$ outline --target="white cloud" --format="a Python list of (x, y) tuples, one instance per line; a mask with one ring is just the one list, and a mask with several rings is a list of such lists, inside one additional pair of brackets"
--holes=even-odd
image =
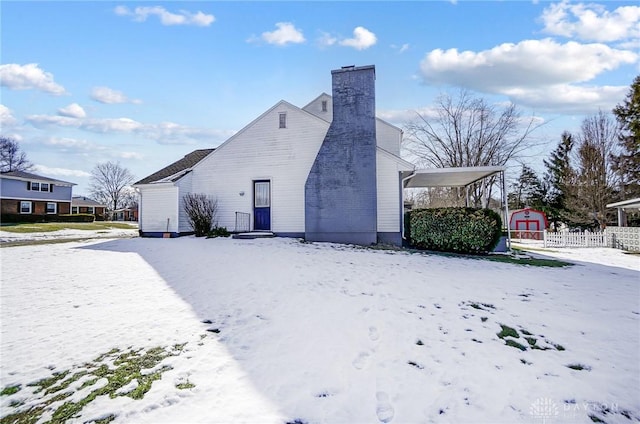
[(13, 115), (12, 114), (11, 110), (5, 106), (1, 104), (0, 105), (0, 126), (2, 127), (6, 127), (13, 126), (17, 121)]
[(317, 41), (319, 46), (322, 47), (328, 47), (333, 45), (337, 43), (337, 38), (328, 33), (322, 32), (321, 36), (319, 37)]
[(576, 37), (583, 40), (603, 42), (611, 42), (631, 39), (640, 40), (640, 6), (632, 5), (619, 7), (613, 11), (606, 10), (605, 6), (596, 4), (570, 3), (566, 0), (559, 3), (552, 4), (545, 8), (540, 19), (544, 25), (543, 31), (550, 34), (568, 37)]
[(119, 152), (115, 153), (115, 156), (122, 159), (128, 159), (141, 160), (145, 157), (141, 154), (136, 152), (126, 152), (122, 151), (124, 152)]
[(110, 88), (106, 87), (93, 87), (91, 94), (91, 98), (96, 101), (106, 104), (119, 104), (126, 103), (141, 104), (143, 101), (136, 99), (130, 99), (120, 91), (114, 90)]
[(303, 43), (306, 41), (301, 30), (297, 29), (291, 22), (280, 22), (276, 24), (277, 29), (270, 32), (262, 32), (261, 39), (268, 43), (283, 46), (292, 43), (296, 44)]
[(48, 176), (79, 177), (89, 177), (92, 175), (85, 171), (61, 168), (57, 168), (45, 166), (46, 165), (36, 164), (35, 166), (36, 172), (40, 173), (44, 175)]
[(405, 43), (400, 46), (393, 44), (391, 46), (392, 49), (397, 50), (398, 50), (398, 53), (401, 54), (408, 50), (410, 47), (411, 46), (407, 43)]
[(588, 114), (599, 110), (609, 110), (625, 96), (628, 90), (628, 86), (579, 86), (568, 84), (560, 84), (536, 88), (512, 88), (504, 93), (519, 103), (526, 105), (540, 111), (562, 111), (566, 113), (581, 114)]
[(181, 10), (177, 13), (168, 12), (163, 6), (153, 6), (137, 7), (132, 10), (125, 6), (117, 6), (113, 11), (120, 16), (132, 16), (135, 21), (141, 22), (146, 21), (149, 16), (157, 16), (162, 25), (170, 26), (179, 25), (210, 26), (215, 20), (215, 16), (210, 14), (206, 14), (200, 11), (193, 13), (185, 10)]
[(69, 138), (49, 137), (42, 142), (44, 145), (52, 147), (59, 148), (64, 151), (85, 151), (104, 150), (104, 148), (98, 145), (89, 142), (85, 140), (80, 140)]
[(69, 154), (74, 154), (89, 157), (95, 156), (96, 157), (103, 158), (106, 156), (112, 157), (118, 159), (126, 159), (141, 160), (144, 156), (137, 152), (116, 150), (111, 147), (106, 146), (84, 140), (80, 140), (72, 138), (62, 137), (50, 137), (42, 141), (43, 145), (57, 149), (59, 151)]
[(82, 118), (86, 117), (86, 113), (80, 105), (76, 103), (73, 103), (65, 107), (58, 109), (58, 115), (67, 117), (76, 118)]
[(11, 64), (0, 65), (0, 77), (1, 85), (13, 90), (21, 90), (34, 89), (55, 95), (62, 95), (66, 93), (64, 87), (54, 82), (54, 78), (52, 74), (43, 70), (36, 63), (26, 64), (27, 65)]
[(343, 46), (352, 47), (358, 50), (363, 50), (368, 48), (376, 44), (377, 38), (375, 34), (364, 27), (358, 26), (353, 31), (354, 38), (343, 39), (338, 43)]
[[(516, 44), (505, 43), (492, 49), (479, 52), (437, 49), (429, 52), (421, 62), (421, 75), (426, 83), (460, 86), (484, 92), (505, 94), (516, 100), (537, 103), (536, 98), (544, 96), (550, 96), (560, 103), (562, 98), (569, 104), (574, 104), (574, 99), (592, 97), (594, 104), (599, 102), (608, 103), (610, 93), (619, 89), (600, 89), (596, 87), (579, 87), (575, 85), (591, 81), (604, 72), (613, 70), (624, 64), (632, 64), (638, 61), (639, 55), (631, 51), (615, 49), (603, 44), (583, 44), (572, 42), (561, 44), (549, 39), (541, 40), (526, 40)], [(550, 100), (550, 104), (554, 104), (554, 100)]]
[(31, 115), (26, 117), (26, 121), (36, 128), (46, 128), (52, 126), (74, 128), (95, 133), (106, 134), (112, 133), (121, 134), (130, 134), (157, 141), (161, 144), (192, 144), (195, 140), (222, 141), (233, 135), (233, 131), (189, 127), (170, 122), (164, 122), (156, 124), (145, 124), (129, 118), (75, 118), (63, 116), (41, 115)]

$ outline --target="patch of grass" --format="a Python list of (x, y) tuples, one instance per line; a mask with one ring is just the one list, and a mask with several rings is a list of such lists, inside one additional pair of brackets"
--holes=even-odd
[(525, 329), (522, 329), (521, 327), (520, 331), (523, 335), (528, 336), (533, 336), (533, 334)]
[(488, 317), (481, 317), (481, 322), (486, 322), (488, 319)]
[(534, 346), (536, 346), (537, 341), (538, 340), (533, 337), (525, 337), (525, 339), (533, 349)]
[(511, 339), (507, 339), (506, 341), (505, 339), (505, 344), (509, 346), (514, 347), (522, 351), (526, 351), (527, 349), (527, 347)]
[(2, 389), (1, 393), (0, 391), (0, 396), (5, 396), (12, 395), (16, 393), (21, 390), (21, 385), (17, 384), (19, 385), (8, 386)]
[(566, 365), (567, 367), (571, 369), (580, 371), (583, 370), (590, 371), (591, 369), (591, 367), (581, 364), (577, 363), (575, 364), (570, 364)]
[(564, 351), (565, 349), (562, 345), (558, 344), (552, 344), (556, 350), (560, 351)]
[[(38, 422), (46, 411), (51, 413), (50, 423), (62, 423), (80, 416), (83, 409), (97, 397), (106, 395), (111, 398), (126, 396), (135, 399), (142, 399), (152, 386), (153, 382), (162, 378), (162, 374), (172, 368), (167, 365), (159, 367), (160, 363), (167, 357), (179, 355), (186, 344), (178, 344), (168, 347), (156, 347), (149, 349), (132, 349), (122, 352), (116, 348), (98, 356), (93, 362), (84, 364), (84, 368), (72, 374), (70, 370), (55, 373), (51, 376), (27, 385), (36, 388), (33, 393), (43, 393), (38, 403), (26, 409), (4, 417), (0, 420), (0, 424), (29, 424)], [(100, 381), (106, 379), (106, 384), (92, 390), (83, 398), (76, 401), (64, 400), (73, 394), (73, 391), (63, 391), (85, 376), (90, 377), (77, 390), (89, 389)], [(92, 422), (99, 423), (109, 423), (115, 419), (115, 415), (111, 414)], [(135, 381), (135, 388), (125, 393), (121, 389)], [(182, 388), (190, 388), (196, 386), (187, 381)]]
[(54, 222), (46, 223), (29, 223), (6, 225), (2, 225), (1, 230), (8, 232), (26, 234), (24, 233), (46, 232), (50, 232), (68, 229), (94, 231), (99, 230), (122, 229), (137, 229), (137, 226), (121, 222), (98, 221), (91, 223), (58, 223)]
[(176, 384), (176, 388), (182, 390), (186, 389), (190, 389), (196, 387), (195, 384), (191, 383), (188, 379), (186, 382)]
[(528, 258), (519, 258), (510, 256), (502, 255), (492, 255), (483, 258), (487, 260), (496, 262), (509, 263), (517, 265), (540, 267), (564, 267), (573, 266), (573, 264), (568, 262), (552, 259)]
[(503, 338), (508, 337), (519, 338), (520, 337), (516, 329), (513, 328), (503, 324), (500, 324), (501, 327), (501, 331), (496, 335), (501, 339), (505, 339)]
[(590, 418), (592, 422), (599, 423), (606, 423), (606, 422), (595, 415), (591, 414), (590, 413), (589, 418)]
[(28, 384), (28, 386), (40, 387), (33, 393), (37, 393), (45, 389), (47, 389), (66, 377), (69, 373), (69, 370), (64, 370), (66, 371), (54, 373), (51, 377), (45, 378)]
[(495, 306), (491, 304), (483, 303), (479, 303), (473, 302), (469, 304), (472, 308), (480, 310), (488, 310), (484, 308), (492, 309), (495, 309)]

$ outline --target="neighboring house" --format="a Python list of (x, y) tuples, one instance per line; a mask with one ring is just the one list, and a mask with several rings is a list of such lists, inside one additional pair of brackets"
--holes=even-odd
[(31, 214), (35, 215), (60, 214), (67, 214), (71, 213), (72, 193), (72, 187), (77, 184), (46, 177), (23, 171), (9, 171), (0, 174), (0, 199), (2, 215), (9, 214)]
[[(140, 194), (140, 231), (143, 236), (175, 236), (193, 233), (184, 213), (182, 198), (188, 193), (205, 193), (218, 201), (217, 224), (233, 231), (270, 231), (280, 236), (303, 237), (311, 241), (326, 241), (363, 244), (382, 242), (402, 244), (402, 182), (414, 171), (414, 166), (399, 157), (402, 130), (375, 117), (375, 66), (344, 68), (332, 71), (333, 96), (324, 93), (302, 108), (280, 101), (242, 129), (216, 149), (196, 150), (180, 160), (134, 184)], [(245, 226), (241, 218), (248, 218)]]
[(71, 214), (90, 214), (94, 215), (97, 219), (101, 220), (105, 218), (106, 205), (105, 205), (83, 196), (73, 196), (72, 201)]
[(138, 206), (125, 208), (117, 209), (111, 212), (111, 219), (115, 221), (138, 221)]

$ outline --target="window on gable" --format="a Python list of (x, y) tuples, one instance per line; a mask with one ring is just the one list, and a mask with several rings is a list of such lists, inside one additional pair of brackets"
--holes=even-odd
[(57, 204), (53, 202), (47, 202), (46, 207), (46, 213), (49, 214), (56, 214), (57, 210)]
[(48, 192), (50, 191), (49, 188), (50, 185), (47, 183), (41, 183), (40, 188), (40, 190), (44, 192)]
[(279, 113), (279, 129), (286, 128), (286, 113), (282, 112), (284, 113)]
[(36, 182), (31, 182), (31, 190), (34, 191), (40, 191), (40, 183)]
[(20, 213), (23, 214), (31, 214), (32, 212), (32, 202), (28, 201), (21, 201), (20, 204)]
[(322, 112), (327, 112), (327, 100), (323, 100), (321, 103)]

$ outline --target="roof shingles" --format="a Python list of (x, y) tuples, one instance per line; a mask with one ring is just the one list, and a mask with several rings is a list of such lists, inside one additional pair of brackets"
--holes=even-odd
[(186, 155), (181, 159), (150, 175), (135, 183), (135, 185), (152, 183), (169, 177), (193, 167), (216, 149), (211, 149), (202, 149), (196, 150)]

